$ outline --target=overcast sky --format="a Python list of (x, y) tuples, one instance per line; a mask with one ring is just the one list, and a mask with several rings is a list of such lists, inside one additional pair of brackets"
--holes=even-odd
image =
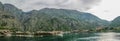
[(89, 12), (101, 18), (101, 19), (105, 19), (110, 21), (114, 19), (115, 17), (120, 16), (120, 7), (119, 3), (120, 5), (120, 0), (0, 0), (2, 3), (9, 3), (14, 5), (20, 9), (22, 9), (24, 11), (29, 11), (34, 9), (38, 10), (44, 8), (56, 8), (60, 9), (58, 8), (68, 9), (79, 10), (80, 11)]

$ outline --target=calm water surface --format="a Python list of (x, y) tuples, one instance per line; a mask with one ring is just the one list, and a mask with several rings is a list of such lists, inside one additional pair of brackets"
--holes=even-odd
[(36, 37), (19, 37), (15, 36), (9, 37), (0, 37), (0, 41), (120, 41), (120, 33), (111, 32), (107, 32), (105, 33), (84, 33), (80, 34), (76, 33), (70, 34), (64, 34), (64, 36), (60, 37), (62, 36), (52, 36), (38, 37), (40, 36)]

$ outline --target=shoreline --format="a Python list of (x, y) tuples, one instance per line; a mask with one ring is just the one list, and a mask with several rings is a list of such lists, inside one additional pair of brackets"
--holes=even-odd
[(0, 36), (26, 36), (30, 37), (39, 36), (43, 37), (44, 36), (52, 36), (50, 35), (55, 36), (63, 36), (64, 34), (73, 33), (87, 33), (100, 32), (115, 32), (112, 30), (105, 30), (105, 31), (101, 29), (96, 29), (98, 30), (78, 30), (66, 31), (39, 31), (33, 32), (25, 31), (27, 32), (18, 31), (6, 30), (0, 30)]
[(0, 31), (0, 36), (26, 36), (30, 37), (39, 36), (52, 36), (50, 35), (55, 36), (63, 36), (64, 32), (60, 31), (51, 31), (47, 32), (49, 31), (44, 31), (32, 32), (21, 32), (19, 31), (13, 32), (6, 30), (1, 31), (3, 30)]

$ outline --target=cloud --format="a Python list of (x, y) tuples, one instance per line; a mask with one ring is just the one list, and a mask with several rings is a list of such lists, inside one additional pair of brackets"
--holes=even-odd
[(4, 3), (9, 3), (13, 4), (19, 8), (24, 10), (25, 11), (29, 11), (35, 9), (40, 10), (38, 9), (47, 8), (57, 8), (60, 9), (58, 8), (67, 9), (73, 9), (83, 11), (85, 11), (91, 8), (100, 2), (102, 0), (8, 0), (10, 1), (6, 0), (0, 0), (1, 1)]

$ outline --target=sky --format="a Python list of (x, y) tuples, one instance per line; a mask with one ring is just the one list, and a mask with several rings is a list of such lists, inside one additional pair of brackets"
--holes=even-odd
[(120, 0), (103, 0), (98, 4), (100, 5), (95, 6), (88, 10), (88, 12), (92, 13), (97, 16), (103, 19), (109, 20), (110, 21), (114, 19), (119, 16), (120, 16), (120, 7), (119, 3), (120, 5)]
[(55, 8), (62, 9), (60, 8), (65, 9), (69, 9), (76, 10), (80, 11), (87, 12), (91, 13), (97, 16), (102, 19), (104, 19), (110, 21), (117, 17), (118, 16), (120, 16), (119, 12), (120, 14), (120, 8), (118, 7), (120, 7), (119, 3), (120, 5), (120, 0), (0, 0), (1, 2), (5, 4), (5, 3), (9, 3), (14, 5), (18, 8), (24, 10), (22, 11), (26, 11), (35, 10), (33, 9), (38, 10), (44, 8)]

